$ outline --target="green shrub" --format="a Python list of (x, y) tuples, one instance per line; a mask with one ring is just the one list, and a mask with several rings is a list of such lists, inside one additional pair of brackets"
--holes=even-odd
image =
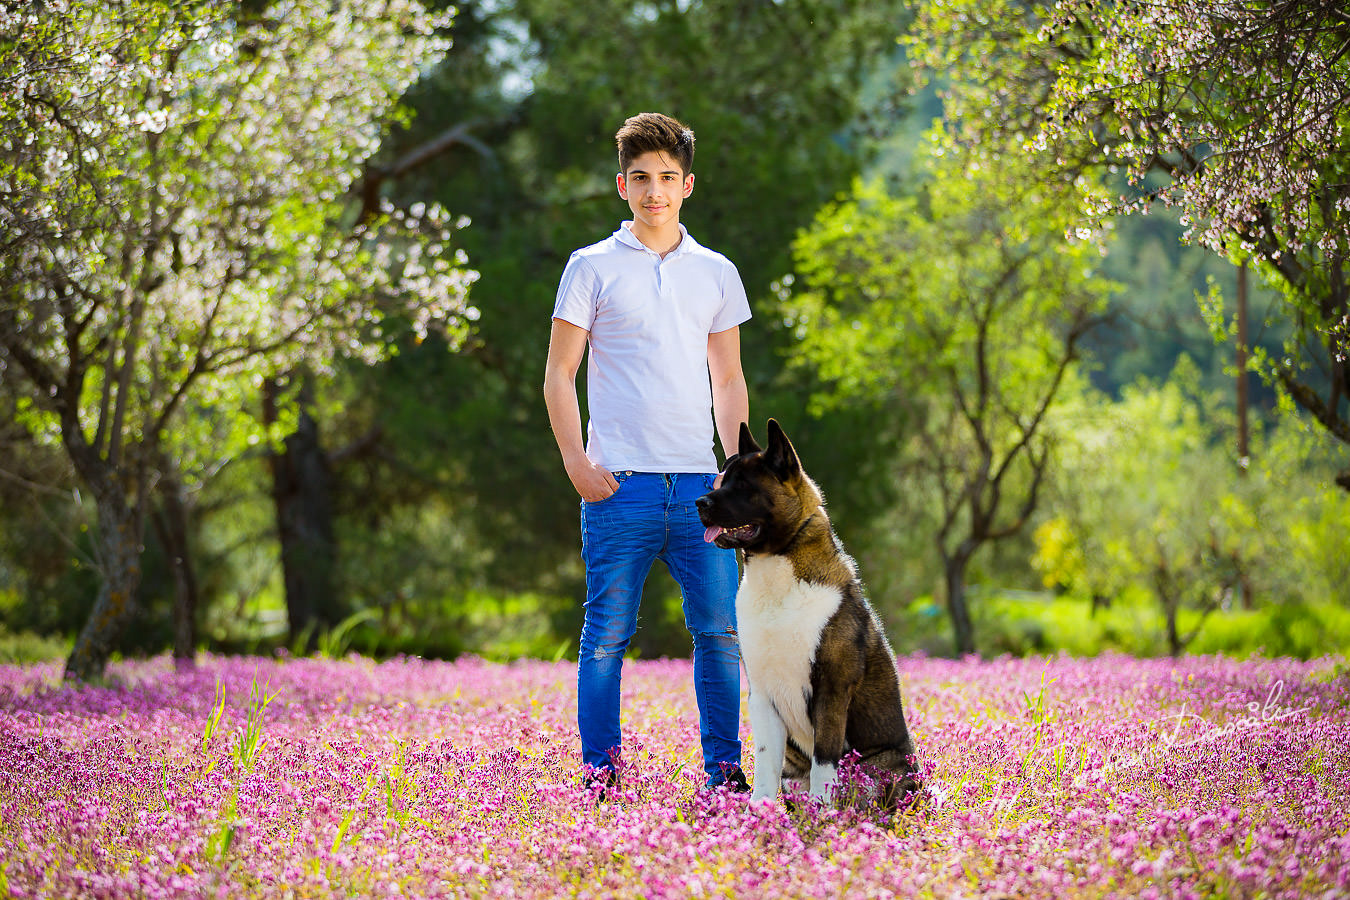
[(1155, 608), (1131, 594), (1095, 609), (1089, 601), (1068, 595), (1061, 596), (1046, 592), (992, 592), (973, 603), (978, 610), (976, 617), (977, 641), (986, 654), (1008, 653), (1015, 655), (1066, 653), (1076, 656), (1093, 656), (1109, 651), (1152, 657), (1165, 652), (1162, 620)]
[[(985, 656), (1069, 653), (1074, 656), (1094, 656), (1108, 651), (1139, 656), (1162, 656), (1168, 652), (1164, 620), (1155, 600), (1143, 589), (1128, 590), (1108, 605), (1095, 608), (1086, 598), (1042, 592), (977, 590), (970, 595), (977, 645)], [(1185, 653), (1204, 654), (1283, 656), (1307, 659), (1325, 655), (1350, 655), (1350, 609), (1331, 603), (1316, 604), (1290, 603), (1264, 605), (1253, 610), (1216, 611), (1207, 616)], [(928, 596), (918, 598), (886, 624), (897, 653), (920, 651), (933, 655), (952, 654), (951, 627), (945, 608)], [(1177, 623), (1183, 635), (1191, 633), (1198, 621), (1198, 612), (1183, 608)]]
[(63, 659), (69, 654), (72, 644), (69, 639), (42, 635), (26, 631), (11, 632), (0, 628), (0, 664), (25, 664)]
[(1222, 653), (1230, 655), (1244, 655), (1255, 653), (1267, 656), (1288, 656), (1305, 659), (1326, 655), (1350, 655), (1350, 610), (1334, 604), (1288, 603), (1257, 608), (1212, 614), (1188, 649), (1189, 653)]
[(331, 633), (341, 638), (327, 651), (332, 655), (343, 655), (349, 651), (376, 658), (404, 655), (438, 659), (453, 659), (466, 652), (497, 662), (523, 658), (559, 659), (570, 651), (574, 656), (576, 639), (556, 634), (551, 625), (551, 616), (557, 606), (569, 600), (531, 593), (500, 595), (471, 591), (428, 604), (416, 615), (392, 610), (385, 614), (373, 607), (360, 611)]

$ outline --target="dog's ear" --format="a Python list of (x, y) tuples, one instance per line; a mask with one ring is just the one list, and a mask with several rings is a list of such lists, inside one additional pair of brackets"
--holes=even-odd
[(761, 447), (756, 442), (751, 433), (748, 423), (742, 422), (740, 425), (738, 455), (745, 455), (761, 451)]
[(768, 447), (766, 453), (766, 461), (770, 467), (781, 479), (786, 480), (801, 472), (801, 467), (798, 455), (782, 428), (775, 419), (769, 418), (768, 423)]

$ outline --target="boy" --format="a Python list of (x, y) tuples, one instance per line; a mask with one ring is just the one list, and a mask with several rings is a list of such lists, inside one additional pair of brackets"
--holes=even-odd
[[(544, 389), (549, 418), (568, 476), (581, 498), (582, 553), (588, 585), (578, 671), (578, 721), (588, 782), (614, 785), (620, 744), (620, 681), (623, 656), (635, 631), (642, 586), (655, 559), (662, 559), (681, 587), (686, 625), (693, 636), (695, 685), (707, 786), (748, 791), (739, 761), (740, 668), (734, 604), (738, 575), (735, 553), (707, 542), (693, 502), (715, 485), (717, 466), (712, 444), (714, 424), (725, 455), (733, 453), (741, 421), (748, 421), (748, 394), (740, 360), (739, 325), (751, 316), (738, 270), (726, 258), (699, 245), (678, 221), (682, 203), (693, 191), (694, 132), (667, 115), (644, 113), (627, 119), (616, 135), (620, 168), (615, 184), (634, 215), (606, 240), (573, 252), (562, 276), (554, 310)], [(584, 448), (574, 377), (588, 344), (587, 393), (590, 419)]]

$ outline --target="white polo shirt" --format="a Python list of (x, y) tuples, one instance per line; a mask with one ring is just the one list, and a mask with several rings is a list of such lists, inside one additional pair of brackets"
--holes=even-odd
[(573, 252), (562, 276), (552, 316), (589, 331), (587, 391), (589, 418), (586, 453), (593, 462), (609, 470), (678, 473), (717, 471), (711, 389), (707, 358), (708, 335), (732, 328), (751, 318), (747, 297), (736, 268), (725, 256), (700, 246), (681, 225), (682, 241), (663, 259), (633, 235), (627, 220), (608, 239)]

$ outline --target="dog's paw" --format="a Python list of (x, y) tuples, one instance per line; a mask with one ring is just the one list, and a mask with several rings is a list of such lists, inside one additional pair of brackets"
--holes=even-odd
[(838, 779), (838, 770), (836, 765), (828, 762), (813, 762), (810, 774), (810, 795), (819, 800), (828, 800), (832, 795)]

